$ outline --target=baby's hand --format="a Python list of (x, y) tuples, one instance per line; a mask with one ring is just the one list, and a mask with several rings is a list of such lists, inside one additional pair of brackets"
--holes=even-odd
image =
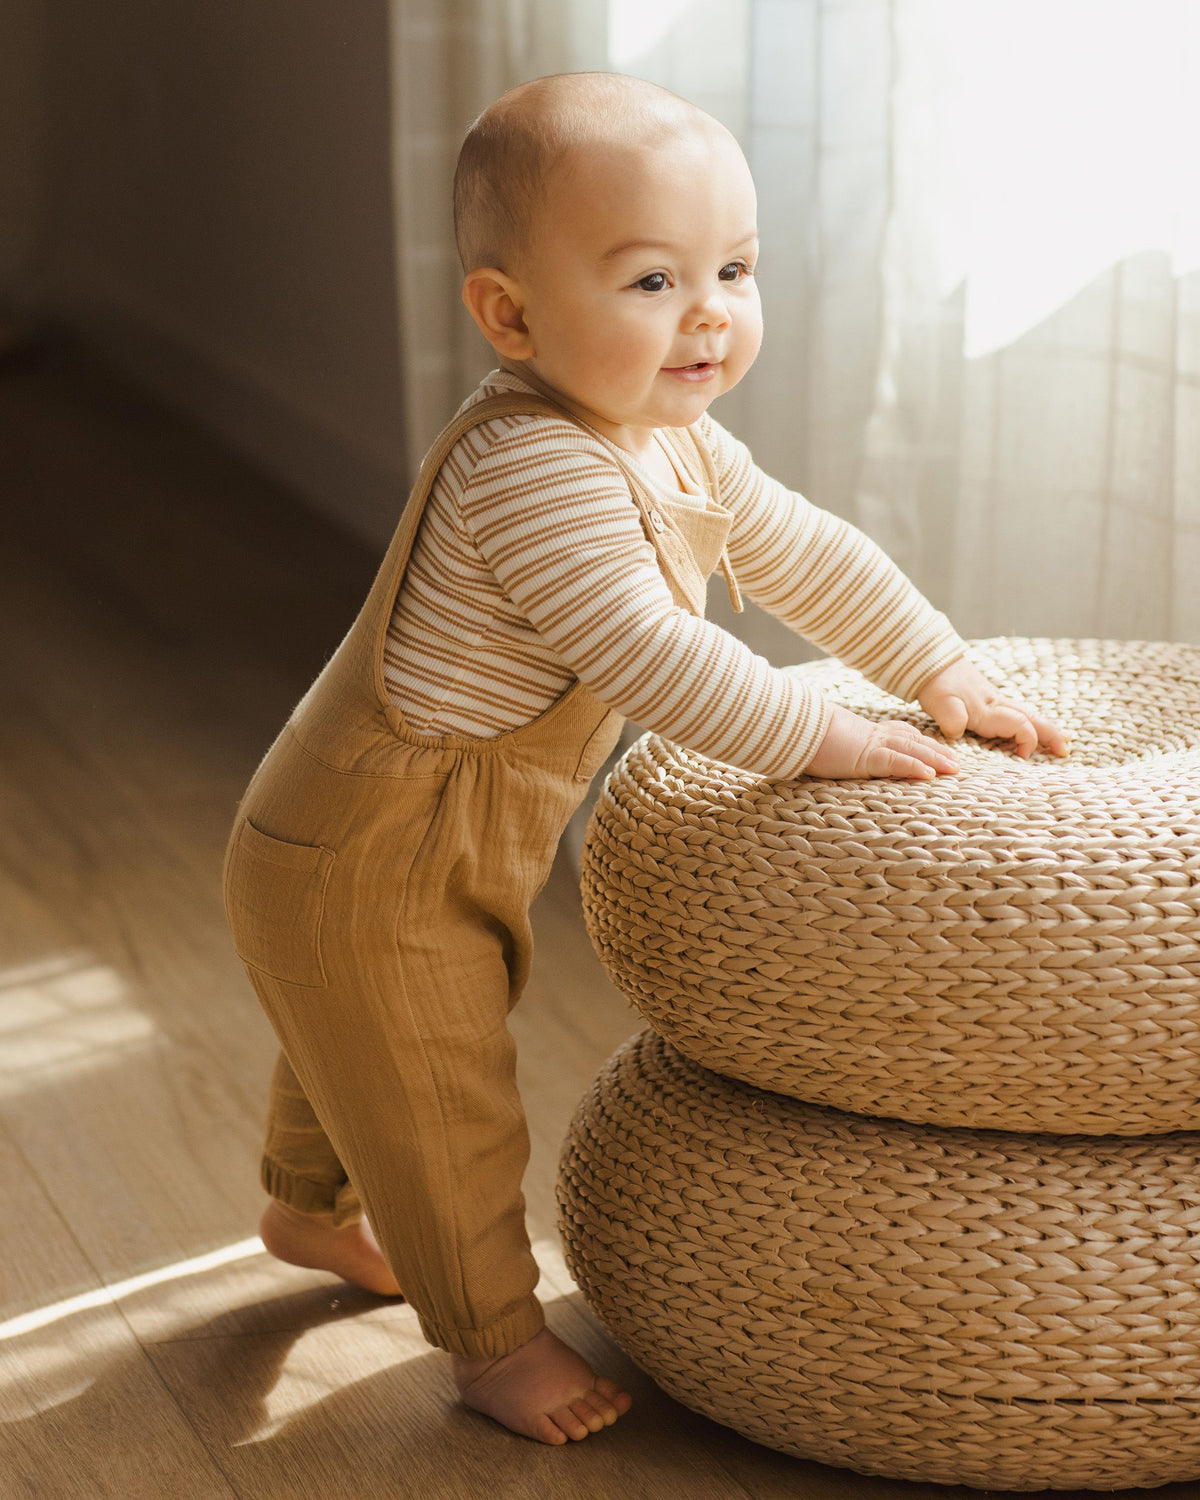
[(957, 739), (968, 729), (984, 737), (1013, 739), (1018, 755), (1028, 759), (1040, 743), (1057, 756), (1067, 756), (1069, 736), (1052, 722), (1040, 719), (1023, 707), (1009, 700), (963, 657), (934, 676), (918, 693), (918, 700), (949, 740)]
[(930, 779), (939, 773), (954, 774), (958, 768), (956, 759), (943, 745), (924, 735), (912, 725), (897, 721), (873, 722), (839, 706), (833, 706), (831, 723), (814, 756), (805, 768), (805, 775), (832, 778), (871, 778), (876, 777)]

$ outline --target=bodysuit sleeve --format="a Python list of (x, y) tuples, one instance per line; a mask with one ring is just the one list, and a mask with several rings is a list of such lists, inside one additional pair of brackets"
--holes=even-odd
[(933, 676), (963, 654), (966, 646), (943, 614), (938, 613), (874, 542), (847, 522), (815, 506), (758, 469), (746, 447), (706, 414), (699, 423), (700, 434), (710, 447), (718, 475), (721, 502), (735, 513), (728, 542), (729, 559), (741, 588), (750, 597), (805, 638), (858, 669), (884, 689), (908, 700)]
[(565, 422), (524, 423), (494, 443), (476, 466), (459, 500), (462, 522), (506, 594), (565, 663), (602, 702), (645, 727), (711, 758), (777, 778), (800, 774), (829, 727), (830, 709), (821, 696), (797, 677), (779, 671), (724, 630), (675, 605), (622, 474), (597, 441)]

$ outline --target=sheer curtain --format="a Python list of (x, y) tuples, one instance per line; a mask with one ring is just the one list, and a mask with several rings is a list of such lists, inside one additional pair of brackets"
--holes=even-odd
[(1194, 82), (1200, 55), (1200, 12), (1187, 0), (1023, 0), (967, 5), (928, 0), (894, 7), (891, 198), (881, 260), (883, 295), (878, 372), (855, 498), (857, 518), (944, 599), (963, 631), (1077, 634), (1200, 640), (1197, 537), (1200, 518), (1200, 206), (1192, 187), (1200, 135), (1200, 100)]
[(607, 67), (607, 7), (578, 0), (391, 0), (393, 152), (406, 439), (412, 477), (426, 448), (494, 360), (460, 303), (461, 270), (453, 241), (451, 187), (458, 150), (468, 125), (487, 104), (514, 84), (552, 72)]
[[(871, 533), (967, 634), (1040, 633), (1200, 639), (1200, 399), (1200, 208), (1191, 190), (1200, 135), (1200, 9), (1190, 0), (658, 0), (395, 0), (397, 206), (410, 449), (418, 453), (490, 361), (459, 307), (447, 192), (459, 138), (475, 112), (511, 82), (552, 70), (606, 66), (662, 82), (711, 110), (741, 138), (759, 184), (766, 344), (751, 375), (714, 409), (771, 473)], [(734, 621), (714, 594), (713, 614), (779, 663), (805, 654), (794, 636), (754, 610)]]

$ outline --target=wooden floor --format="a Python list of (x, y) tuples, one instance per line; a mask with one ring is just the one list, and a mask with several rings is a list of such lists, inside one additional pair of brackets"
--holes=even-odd
[(558, 1148), (574, 1105), (606, 1055), (639, 1024), (603, 976), (582, 929), (574, 880), (564, 858), (534, 914), (539, 959), (514, 1022), (534, 1149), (525, 1186), (550, 1326), (633, 1390), (635, 1408), (610, 1431), (558, 1450), (532, 1444), (456, 1404), (446, 1356), (423, 1343), (412, 1311), (268, 1259), (252, 1236), (261, 1205), (255, 1170), (273, 1040), (228, 941), (218, 892), (220, 857), (236, 801), (259, 755), (354, 613), (376, 560), (239, 462), (68, 350), (0, 369), (0, 1194), (0, 1495), (96, 1500), (410, 1496), (575, 1500), (818, 1500), (822, 1497), (923, 1500), (972, 1492), (862, 1478), (799, 1462), (752, 1444), (670, 1401), (605, 1336), (565, 1273), (554, 1230), (553, 1180)]

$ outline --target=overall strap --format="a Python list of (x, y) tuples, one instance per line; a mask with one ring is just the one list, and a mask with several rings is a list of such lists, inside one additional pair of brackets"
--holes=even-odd
[[(490, 420), (516, 415), (544, 415), (567, 421), (590, 433), (585, 423), (557, 403), (538, 394), (511, 392), (494, 394), (466, 407), (442, 430), (424, 458), (400, 522), (374, 582), (364, 614), (372, 618), (374, 673), (381, 701), (387, 701), (382, 676), (383, 643), (392, 608), (415, 543), (417, 531), (438, 473), (456, 443), (472, 428)], [(684, 432), (690, 440), (688, 447), (697, 455), (708, 492), (715, 500), (719, 486), (711, 454), (697, 431), (690, 429), (664, 429), (678, 446), (682, 447)], [(618, 452), (611, 455), (620, 468), (645, 519), (655, 505), (654, 497), (632, 464), (623, 462)], [(743, 610), (740, 592), (725, 551), (719, 560), (735, 611)]]
[(456, 444), (471, 429), (487, 421), (515, 415), (549, 415), (575, 420), (566, 411), (546, 398), (534, 394), (500, 393), (473, 403), (462, 411), (444, 428), (424, 457), (405, 509), (402, 528), (406, 543), (399, 558), (390, 559), (394, 567), (398, 563), (400, 571), (406, 566), (421, 518), (439, 471)]
[[(380, 704), (388, 704), (382, 664), (386, 633), (395, 601), (416, 540), (417, 533), (437, 475), (456, 443), (471, 429), (490, 420), (519, 415), (543, 415), (565, 420), (589, 432), (585, 424), (560, 405), (538, 394), (513, 392), (491, 395), (469, 405), (444, 428), (425, 455), (402, 516), (375, 578), (357, 626), (365, 631), (370, 663), (368, 669)], [(634, 469), (614, 456), (643, 514), (648, 514), (654, 499)]]
[[(689, 453), (694, 453), (698, 461), (704, 489), (711, 500), (720, 505), (719, 480), (711, 452), (698, 429), (697, 424), (685, 428), (663, 429), (686, 468)], [(744, 612), (743, 598), (726, 548), (720, 553), (719, 566), (726, 583), (732, 607), (736, 613)]]

